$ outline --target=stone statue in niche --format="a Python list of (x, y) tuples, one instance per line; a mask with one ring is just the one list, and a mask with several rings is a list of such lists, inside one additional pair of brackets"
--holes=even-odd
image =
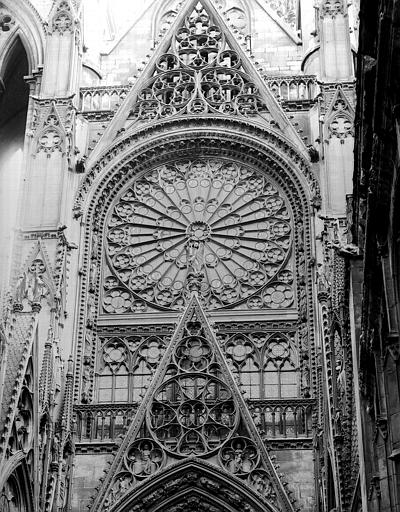
[(16, 289), (15, 302), (21, 305), (25, 299), (31, 304), (34, 303), (40, 303), (41, 299), (45, 297), (48, 293), (48, 289), (41, 276), (44, 271), (44, 267), (40, 267), (37, 265), (32, 265), (28, 272), (24, 272), (19, 278)]
[(224, 467), (230, 472), (234, 474), (248, 474), (257, 465), (258, 459), (257, 451), (253, 443), (249, 440), (242, 438), (235, 439), (227, 446), (222, 449), (220, 453), (220, 459)]
[(85, 335), (85, 339), (84, 360), (84, 364), (90, 364), (92, 355), (93, 334), (91, 330), (87, 329)]
[(89, 293), (88, 295), (87, 304), (87, 315), (86, 324), (88, 328), (92, 328), (94, 323), (95, 306), (95, 302), (93, 293)]
[(203, 270), (204, 266), (204, 242), (196, 240), (190, 239), (187, 243), (185, 248), (186, 250), (186, 263), (188, 272), (187, 275), (187, 286), (189, 293), (194, 292), (199, 292), (201, 287), (201, 283), (203, 282), (205, 275)]
[(84, 365), (84, 369), (82, 379), (82, 394), (81, 399), (82, 403), (88, 403), (89, 401), (89, 395), (90, 391), (91, 381), (93, 375), (93, 371), (88, 365)]
[(191, 272), (198, 277), (202, 272), (204, 265), (204, 243), (199, 241), (193, 240), (189, 240), (186, 246), (187, 267), (189, 272)]
[(256, 470), (251, 473), (248, 480), (249, 484), (260, 494), (264, 496), (269, 499), (273, 499), (276, 498), (276, 494), (273, 488), (273, 486), (267, 473), (262, 470)]
[(155, 445), (153, 441), (145, 439), (134, 442), (127, 454), (126, 460), (127, 466), (133, 475), (137, 478), (144, 478), (158, 471), (163, 461), (163, 454), (160, 448)]
[(97, 275), (97, 266), (95, 261), (93, 260), (92, 260), (90, 265), (89, 282), (89, 291), (94, 293), (96, 281)]

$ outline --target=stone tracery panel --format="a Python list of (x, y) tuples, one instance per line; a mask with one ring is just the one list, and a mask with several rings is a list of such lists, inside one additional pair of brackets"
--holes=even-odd
[(102, 344), (98, 357), (97, 396), (98, 401), (102, 403), (117, 402), (136, 402), (141, 399), (144, 387), (149, 383), (156, 367), (165, 351), (165, 339), (154, 336), (147, 337), (130, 336), (126, 337), (101, 338)]
[[(222, 29), (214, 24), (212, 19), (199, 3), (177, 31), (168, 52), (159, 58), (153, 76), (146, 87), (139, 93), (137, 102), (132, 112), (133, 117), (141, 121), (149, 121), (166, 117), (176, 114), (201, 114), (205, 113), (250, 116), (267, 112), (257, 88), (243, 68), (239, 55), (229, 47)], [(241, 31), (245, 31), (248, 24), (246, 12), (235, 2), (226, 2), (226, 14), (230, 23)]]
[(189, 374), (185, 376), (180, 376), (169, 380), (163, 384), (154, 397), (149, 413), (149, 423), (156, 439), (163, 445), (165, 449), (177, 455), (186, 456), (192, 453), (198, 455), (204, 455), (218, 449), (225, 440), (232, 436), (238, 420), (238, 412), (234, 404), (232, 394), (228, 387), (220, 380), (209, 375)]
[(184, 304), (190, 291), (191, 281), (197, 280), (204, 307), (215, 309), (229, 307), (278, 309), (292, 307), (294, 303), (292, 248), (293, 238), (289, 205), (283, 195), (265, 176), (237, 163), (205, 159), (164, 165), (146, 173), (119, 197), (108, 220), (107, 229), (107, 259), (110, 271), (104, 281), (104, 311), (108, 313), (120, 313), (160, 309), (180, 309)]
[(246, 335), (236, 334), (225, 339), (221, 338), (226, 355), (231, 364), (232, 371), (238, 375), (241, 388), (246, 398), (255, 399), (295, 398), (299, 396), (299, 387), (300, 375), (298, 361), (298, 352), (293, 333), (282, 334), (278, 333), (264, 333), (260, 332)]

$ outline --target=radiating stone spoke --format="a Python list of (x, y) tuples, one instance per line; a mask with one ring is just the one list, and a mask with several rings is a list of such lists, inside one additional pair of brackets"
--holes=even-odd
[[(236, 163), (216, 160), (195, 160), (166, 165), (150, 171), (128, 190), (114, 209), (114, 215), (109, 222), (109, 253), (112, 265), (125, 286), (131, 286), (135, 294), (154, 305), (173, 308), (182, 306), (187, 298), (189, 279), (197, 278), (201, 297), (204, 304), (212, 308), (235, 304), (267, 286), (289, 260), (292, 240), (290, 223), (277, 216), (279, 211), (289, 212), (287, 206), (275, 187), (267, 181), (265, 177)], [(269, 303), (274, 308), (279, 297), (275, 294)]]

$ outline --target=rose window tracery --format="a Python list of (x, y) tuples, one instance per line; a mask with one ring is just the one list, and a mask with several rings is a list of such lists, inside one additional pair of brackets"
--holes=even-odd
[[(155, 438), (165, 449), (174, 454), (183, 456), (191, 454), (204, 455), (214, 451), (233, 434), (238, 421), (238, 412), (234, 404), (231, 390), (218, 378), (205, 374), (188, 374), (174, 377), (166, 381), (157, 391), (150, 407), (148, 415), (148, 424)], [(197, 360), (197, 354), (192, 358)]]
[(239, 305), (245, 308), (287, 308), (293, 304), (294, 298), (291, 262), (292, 230), (288, 204), (278, 189), (263, 175), (236, 163), (210, 160), (195, 160), (162, 166), (146, 173), (121, 195), (108, 220), (107, 239), (107, 252), (110, 269), (114, 275), (105, 277), (104, 310), (109, 313), (117, 313), (145, 311), (149, 306), (158, 309), (180, 309), (187, 299), (190, 279), (197, 278), (199, 285), (199, 292), (204, 306), (213, 309)]

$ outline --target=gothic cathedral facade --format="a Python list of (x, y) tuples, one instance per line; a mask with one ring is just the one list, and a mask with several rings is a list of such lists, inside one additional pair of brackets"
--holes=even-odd
[(361, 511), (357, 409), (349, 300), (349, 258), (359, 256), (349, 230), (352, 192), (358, 4), (340, 0), (77, 0), (0, 0), (0, 287), (3, 319), (0, 332), (0, 512), (239, 512), (356, 512)]

